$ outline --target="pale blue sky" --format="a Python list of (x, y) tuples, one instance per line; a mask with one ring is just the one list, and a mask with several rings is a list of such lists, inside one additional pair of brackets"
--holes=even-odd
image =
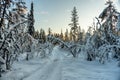
[[(47, 33), (48, 28), (51, 27), (53, 33), (54, 32), (60, 33), (62, 28), (63, 32), (67, 29), (71, 29), (70, 28), (68, 25), (71, 21), (71, 12), (74, 6), (76, 6), (78, 12), (79, 20), (79, 24), (81, 27), (82, 28), (86, 30), (88, 29), (88, 26), (91, 26), (93, 21), (94, 16), (95, 17), (98, 17), (99, 15), (106, 6), (105, 3), (106, 0), (33, 0), (34, 4), (34, 11), (35, 15), (34, 13), (35, 19), (35, 26), (36, 30), (40, 30), (40, 28), (43, 28)], [(119, 12), (119, 9), (117, 5), (118, 5), (118, 1), (120, 2), (119, 0), (117, 1), (118, 0), (113, 0), (115, 5)], [(31, 1), (30, 0), (26, 0), (28, 5)]]

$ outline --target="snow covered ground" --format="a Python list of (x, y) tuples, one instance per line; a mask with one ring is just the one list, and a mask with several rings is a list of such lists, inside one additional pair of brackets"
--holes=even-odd
[(104, 64), (100, 64), (99, 62), (95, 61), (90, 62), (88, 61), (83, 60), (81, 57), (75, 58), (70, 57), (72, 56), (67, 57), (66, 55), (67, 52), (61, 50), (57, 47), (55, 47), (52, 53), (52, 54), (49, 58), (45, 59), (40, 59), (38, 58), (27, 61), (25, 61), (15, 62), (13, 65), (13, 70), (5, 74), (0, 80), (120, 80), (120, 69), (117, 65), (115, 61), (112, 61), (108, 63)]

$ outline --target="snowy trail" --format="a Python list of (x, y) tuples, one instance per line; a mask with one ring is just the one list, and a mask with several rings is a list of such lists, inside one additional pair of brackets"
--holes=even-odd
[[(48, 61), (48, 63), (42, 67), (42, 68), (37, 70), (34, 74), (30, 75), (27, 77), (21, 80), (35, 80), (33, 79), (38, 80), (61, 80), (62, 76), (61, 77), (62, 74), (61, 73), (62, 69), (61, 71), (62, 67), (62, 64), (61, 66), (62, 60), (59, 56), (59, 59), (57, 55), (56, 57), (55, 54), (53, 60)], [(56, 48), (53, 53), (57, 54), (56, 53), (56, 51), (58, 51)]]
[[(112, 61), (108, 63), (104, 64), (102, 64), (97, 61), (92, 61), (90, 62), (80, 58), (81, 57), (75, 58), (74, 58), (70, 56), (66, 56), (64, 55), (68, 52), (60, 50), (58, 47), (55, 47), (52, 53), (52, 57), (51, 55), (49, 59), (43, 59), (43, 62), (41, 59), (37, 59), (30, 61), (23, 62), (16, 64), (16, 67), (17, 71), (15, 71), (11, 74), (9, 76), (5, 75), (8, 77), (1, 80), (120, 80), (120, 68), (116, 66), (116, 61)], [(20, 75), (22, 72), (22, 76)], [(19, 69), (20, 67), (20, 71)], [(14, 73), (16, 74), (13, 74)]]
[(61, 62), (59, 61), (54, 61), (51, 63), (49, 63), (46, 65), (41, 69), (40, 69), (33, 74), (27, 77), (28, 78), (21, 79), (24, 80), (35, 80), (33, 79), (38, 80), (61, 80), (61, 69), (60, 71), (61, 67)]

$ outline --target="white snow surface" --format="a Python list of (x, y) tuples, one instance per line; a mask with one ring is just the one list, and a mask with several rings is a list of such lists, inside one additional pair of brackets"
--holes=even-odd
[(4, 75), (0, 80), (120, 80), (120, 69), (117, 65), (116, 61), (112, 60), (109, 62), (105, 64), (102, 64), (97, 61), (90, 61), (92, 62), (86, 61), (81, 57), (74, 58), (71, 56), (70, 55), (68, 56), (69, 53), (60, 49), (57, 47), (56, 46), (53, 50), (52, 54), (49, 58), (45, 58), (43, 59), (37, 58), (27, 61), (23, 60), (18, 62), (15, 62), (13, 65), (13, 69), (10, 71), (4, 74)]

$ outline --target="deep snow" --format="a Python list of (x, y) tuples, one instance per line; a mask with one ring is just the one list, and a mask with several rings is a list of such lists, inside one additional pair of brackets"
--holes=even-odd
[(91, 61), (93, 62), (86, 61), (81, 57), (73, 58), (72, 56), (68, 55), (69, 53), (60, 49), (58, 48), (60, 47), (55, 47), (52, 53), (52, 55), (48, 58), (43, 59), (37, 58), (27, 61), (24, 60), (17, 62), (16, 61), (13, 65), (13, 70), (5, 74), (4, 75), (0, 80), (120, 80), (120, 68), (116, 66), (118, 65), (117, 64), (114, 60), (109, 62), (105, 64), (102, 64), (97, 61)]

